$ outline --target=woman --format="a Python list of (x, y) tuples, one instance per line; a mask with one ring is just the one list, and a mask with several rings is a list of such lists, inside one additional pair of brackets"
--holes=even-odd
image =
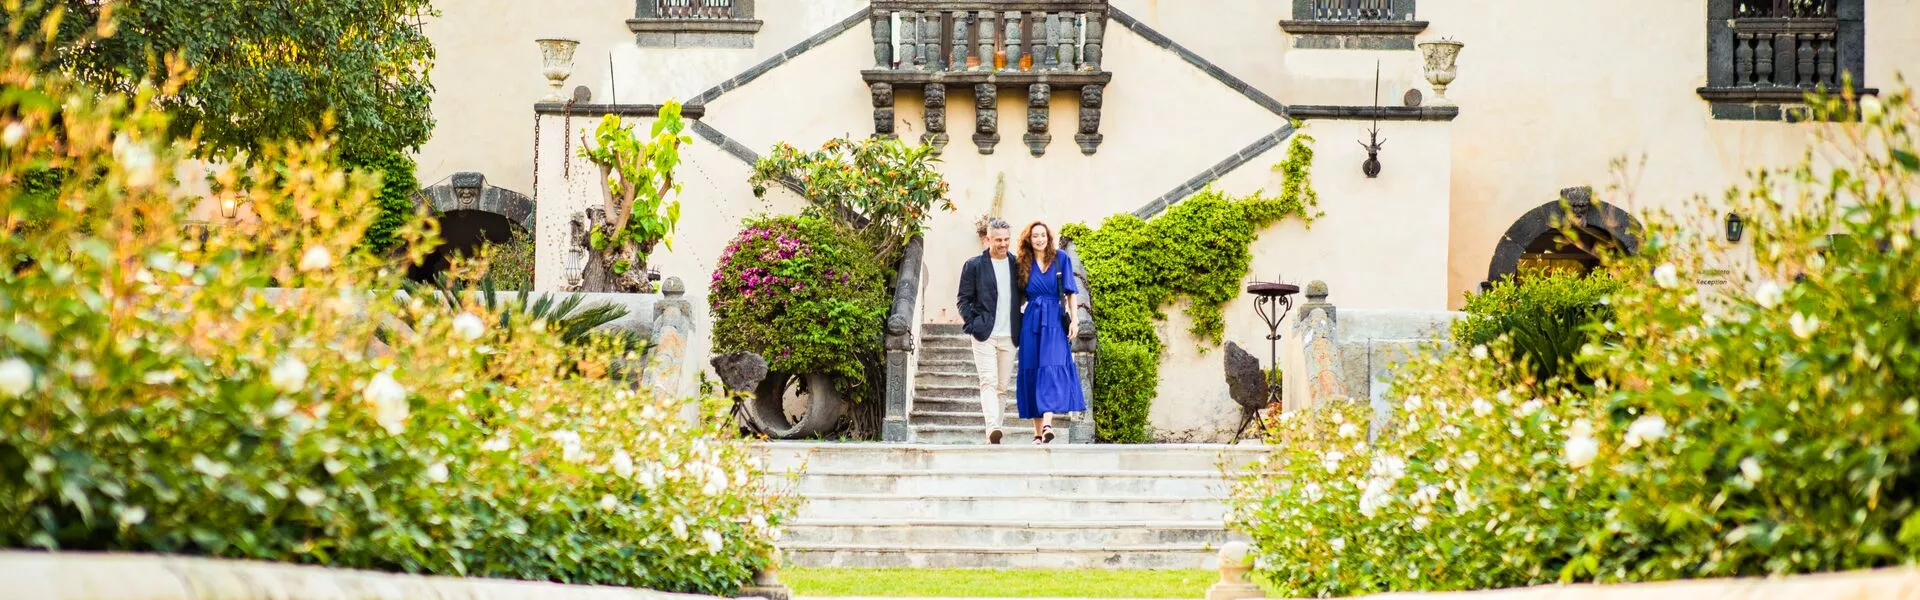
[(1024, 287), (1026, 301), (1019, 335), (1016, 392), (1018, 415), (1024, 419), (1035, 419), (1034, 444), (1050, 443), (1055, 437), (1050, 422), (1053, 414), (1087, 410), (1070, 344), (1078, 329), (1069, 309), (1078, 290), (1069, 259), (1059, 253), (1051, 227), (1036, 221), (1025, 228), (1019, 239), (1015, 283)]

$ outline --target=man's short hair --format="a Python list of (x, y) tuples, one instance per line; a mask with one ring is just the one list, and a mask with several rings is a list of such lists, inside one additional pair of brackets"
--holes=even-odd
[(989, 221), (986, 228), (988, 232), (995, 230), (1011, 230), (1011, 225), (1002, 219), (994, 218)]

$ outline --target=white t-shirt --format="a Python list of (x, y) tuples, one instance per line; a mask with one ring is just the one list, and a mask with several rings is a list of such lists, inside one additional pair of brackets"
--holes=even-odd
[(998, 292), (994, 316), (994, 326), (990, 336), (1011, 336), (1011, 293), (1012, 287), (1010, 265), (1009, 259), (991, 259)]

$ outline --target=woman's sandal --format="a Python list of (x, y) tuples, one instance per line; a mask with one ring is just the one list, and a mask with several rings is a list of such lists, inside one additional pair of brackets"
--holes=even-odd
[(1036, 435), (1033, 439), (1033, 445), (1041, 445), (1046, 442), (1043, 442), (1042, 436)]
[(1050, 425), (1043, 426), (1043, 434), (1041, 437), (1042, 441), (1041, 443), (1049, 444), (1054, 440), (1055, 436)]

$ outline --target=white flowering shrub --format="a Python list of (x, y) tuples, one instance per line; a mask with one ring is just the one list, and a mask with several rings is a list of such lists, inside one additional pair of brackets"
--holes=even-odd
[[(559, 332), (516, 313), (512, 336), (482, 305), (458, 315), (397, 293), (399, 275), (359, 246), (378, 181), (338, 169), (325, 141), (277, 146), (213, 174), (216, 193), (246, 198), (256, 218), (187, 229), (188, 181), (203, 174), (184, 155), (193, 141), (166, 137), (167, 116), (151, 108), (165, 88), (144, 88), (137, 97), (98, 95), (36, 68), (30, 45), (15, 44), (0, 75), (0, 226), (0, 412), (0, 548), (168, 552), (422, 573), (640, 586), (684, 592), (731, 593), (767, 560), (790, 502), (771, 492), (750, 448), (721, 438), (720, 418), (685, 420), (683, 402), (634, 394), (604, 375), (621, 355), (610, 343), (569, 348)], [(398, 233), (420, 254), (432, 226), (415, 221)], [(407, 323), (406, 334), (377, 339), (376, 331), (391, 323)], [(298, 289), (266, 295), (268, 284)]]
[[(1807, 125), (1817, 147), (1801, 165), (1755, 173), (1751, 181), (1691, 215), (1651, 214), (1643, 253), (1616, 263), (1612, 273), (1624, 283), (1608, 299), (1613, 316), (1594, 326), (1609, 333), (1580, 351), (1579, 365), (1591, 383), (1512, 377), (1513, 345), (1507, 338), (1412, 363), (1396, 374), (1397, 409), (1376, 443), (1366, 444), (1364, 408), (1339, 404), (1289, 414), (1274, 422), (1275, 454), (1236, 486), (1232, 524), (1255, 538), (1260, 573), (1290, 595), (1349, 595), (1384, 591), (1480, 589), (1562, 581), (1624, 581), (1813, 572), (1913, 563), (1920, 552), (1920, 305), (1920, 255), (1913, 236), (1920, 221), (1920, 109), (1905, 83), (1877, 99), (1821, 101), (1820, 108), (1840, 121)], [(1728, 244), (1717, 224), (1728, 209), (1750, 221), (1750, 244)]]

